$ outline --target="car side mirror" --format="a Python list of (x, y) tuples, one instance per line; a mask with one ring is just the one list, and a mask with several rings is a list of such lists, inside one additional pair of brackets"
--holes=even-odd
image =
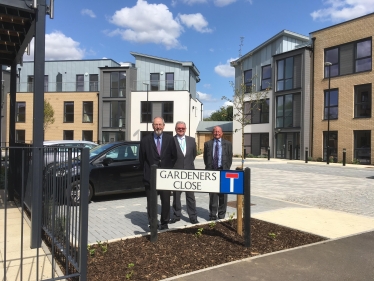
[(112, 162), (113, 164), (113, 159), (111, 158), (105, 158), (102, 163), (103, 163), (104, 166), (107, 166), (111, 164)]

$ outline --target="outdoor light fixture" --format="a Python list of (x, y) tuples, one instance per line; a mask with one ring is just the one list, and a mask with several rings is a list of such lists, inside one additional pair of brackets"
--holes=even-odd
[(330, 89), (331, 67), (332, 63), (330, 62), (325, 62), (325, 66), (328, 66), (328, 77), (329, 75), (328, 86), (329, 90), (328, 91), (329, 94), (328, 99), (328, 106), (327, 119), (328, 123), (327, 132), (327, 138), (326, 145), (327, 143), (326, 150), (326, 164), (329, 164), (330, 150), (329, 145), (330, 127)]

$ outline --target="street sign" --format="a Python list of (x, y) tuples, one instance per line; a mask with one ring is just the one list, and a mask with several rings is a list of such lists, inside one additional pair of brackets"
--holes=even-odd
[(186, 191), (214, 193), (239, 194), (244, 194), (244, 171), (216, 170), (190, 170), (164, 169), (158, 168), (156, 174), (156, 190)]

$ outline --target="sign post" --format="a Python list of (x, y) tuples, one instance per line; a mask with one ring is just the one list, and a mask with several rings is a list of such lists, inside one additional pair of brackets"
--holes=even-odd
[(153, 164), (151, 167), (150, 189), (150, 200), (149, 204), (150, 212), (150, 226), (151, 234), (150, 241), (153, 242), (157, 242), (158, 236), (157, 230), (158, 226), (157, 219), (157, 192), (156, 187), (157, 189), (156, 183), (157, 165)]
[(244, 173), (244, 221), (245, 231), (244, 235), (245, 241), (245, 247), (250, 247), (251, 243), (250, 235), (251, 231), (251, 222), (250, 224), (251, 216), (251, 212), (250, 207), (251, 209), (250, 190), (250, 176), (251, 178), (250, 172), (250, 168), (246, 167)]

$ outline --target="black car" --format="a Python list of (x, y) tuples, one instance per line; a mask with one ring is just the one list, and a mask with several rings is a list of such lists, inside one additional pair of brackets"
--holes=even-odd
[[(142, 181), (143, 176), (143, 172), (140, 168), (139, 153), (140, 142), (134, 141), (128, 141), (124, 142), (115, 142), (99, 145), (89, 151), (89, 202), (93, 196), (121, 193), (125, 193), (144, 191), (144, 185)], [(69, 165), (67, 162), (59, 163), (48, 169), (46, 180), (51, 182), (54, 174), (57, 186), (64, 186), (72, 203), (80, 203), (80, 155), (72, 161), (69, 172)], [(70, 183), (71, 191), (67, 187), (67, 183)]]

